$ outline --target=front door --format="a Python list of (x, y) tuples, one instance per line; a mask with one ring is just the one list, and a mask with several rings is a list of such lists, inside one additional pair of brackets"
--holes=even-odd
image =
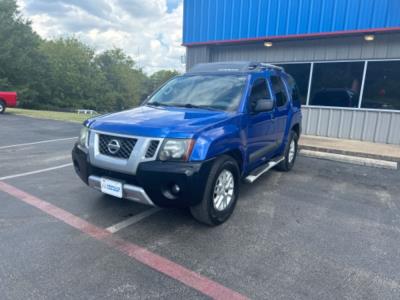
[(272, 153), (276, 148), (276, 135), (274, 115), (274, 110), (263, 112), (255, 113), (254, 108), (258, 99), (272, 99), (268, 82), (264, 76), (253, 78), (252, 86), (247, 101), (248, 134), (247, 135), (247, 157), (250, 168), (256, 167), (266, 160), (271, 158)]

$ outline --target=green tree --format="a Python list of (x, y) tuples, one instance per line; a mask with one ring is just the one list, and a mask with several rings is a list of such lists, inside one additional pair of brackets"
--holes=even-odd
[(174, 77), (180, 74), (175, 70), (161, 70), (157, 72), (156, 72), (149, 77), (149, 91), (150, 93), (157, 89), (158, 88), (167, 81), (173, 77)]
[(93, 49), (74, 37), (51, 40), (43, 40), (32, 30), (31, 23), (23, 18), (18, 9), (16, 0), (0, 0), (0, 90), (16, 90), (19, 94), (19, 99), (22, 106), (30, 108), (73, 110), (79, 108), (94, 109), (101, 112), (126, 109), (136, 106), (153, 90), (170, 78), (179, 73), (175, 71), (159, 71), (149, 77), (138, 67), (132, 59), (120, 49), (107, 50), (97, 55)]
[(43, 74), (40, 64), (43, 62), (43, 58), (37, 48), (41, 42), (40, 37), (32, 31), (31, 23), (23, 18), (19, 11), (15, 0), (0, 0), (0, 90), (17, 90), (20, 94), (21, 101), (33, 101), (39, 96), (36, 88), (40, 86)]
[(61, 38), (56, 40), (43, 42), (40, 47), (41, 53), (45, 56), (48, 66), (48, 71), (46, 81), (46, 92), (42, 94), (42, 107), (67, 109), (84, 108), (97, 109), (98, 103), (101, 99), (99, 97), (104, 90), (105, 78), (102, 73), (97, 67), (95, 63), (95, 51), (75, 38)]
[(103, 96), (105, 100), (104, 104), (115, 109), (120, 110), (130, 108), (138, 105), (142, 101), (146, 94), (146, 89), (142, 88), (145, 86), (148, 79), (141, 69), (135, 68), (135, 62), (120, 49), (113, 49), (111, 50), (107, 50), (96, 57), (96, 62), (99, 68), (102, 72), (106, 80), (106, 92)]

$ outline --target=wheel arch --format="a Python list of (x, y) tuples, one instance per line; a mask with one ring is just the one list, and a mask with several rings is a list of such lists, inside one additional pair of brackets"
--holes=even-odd
[(293, 123), (291, 130), (295, 131), (298, 137), (300, 137), (301, 131), (301, 127), (299, 123), (295, 123), (294, 125)]
[(241, 175), (242, 173), (243, 175), (244, 165), (244, 155), (241, 150), (237, 149), (233, 149), (223, 153), (223, 154), (227, 155), (233, 158), (238, 164), (239, 170)]

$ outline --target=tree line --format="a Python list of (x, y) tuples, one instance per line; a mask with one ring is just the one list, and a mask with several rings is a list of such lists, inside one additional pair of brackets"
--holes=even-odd
[(136, 106), (156, 88), (170, 78), (178, 74), (176, 71), (164, 70), (159, 71), (149, 76), (137, 67), (134, 60), (120, 49), (115, 48), (98, 53), (93, 49), (78, 39), (73, 37), (50, 40), (45, 40), (32, 30), (31, 22), (23, 17), (18, 8), (16, 0), (0, 0), (0, 91), (17, 91), (19, 95), (19, 102), (21, 107), (38, 109), (74, 110), (80, 108), (91, 109), (101, 112), (120, 110)]

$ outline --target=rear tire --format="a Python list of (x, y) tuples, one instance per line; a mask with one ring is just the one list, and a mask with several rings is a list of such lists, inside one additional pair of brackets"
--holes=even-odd
[(292, 130), (289, 135), (288, 142), (286, 145), (284, 153), (284, 160), (278, 164), (277, 169), (278, 167), (278, 170), (286, 172), (290, 171), (293, 167), (297, 156), (298, 148), (298, 136), (296, 132)]
[(210, 171), (207, 181), (202, 200), (199, 204), (190, 208), (191, 213), (194, 218), (200, 222), (212, 226), (219, 225), (226, 221), (231, 215), (236, 205), (239, 193), (240, 173), (238, 163), (231, 157), (227, 155), (224, 155), (216, 159)]
[(6, 106), (4, 101), (0, 100), (0, 114), (3, 114), (5, 111), (6, 110)]

